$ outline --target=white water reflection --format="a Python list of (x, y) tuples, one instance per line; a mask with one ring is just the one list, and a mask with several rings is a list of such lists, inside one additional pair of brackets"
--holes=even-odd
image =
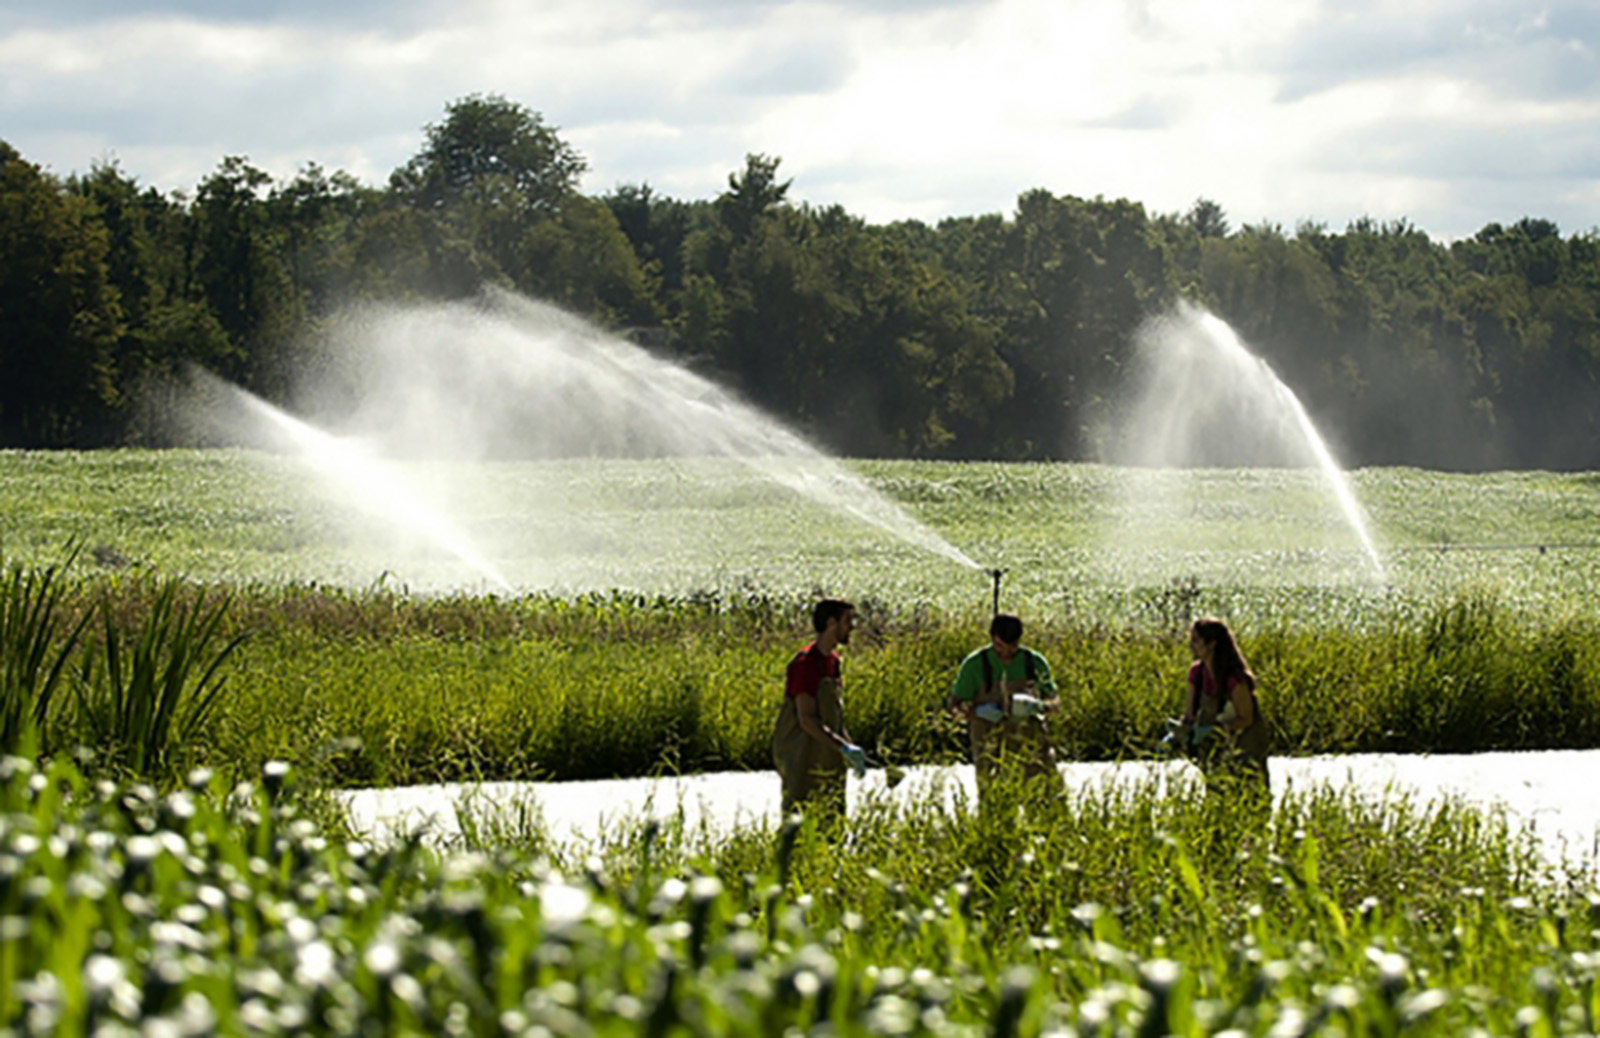
[[(676, 777), (575, 782), (517, 782), (454, 784), (349, 791), (343, 795), (353, 824), (379, 841), (421, 829), (430, 840), (445, 845), (460, 837), (462, 808), (474, 818), (516, 826), (519, 818), (538, 817), (557, 844), (587, 843), (621, 825), (651, 817), (666, 820), (682, 811), (686, 828), (716, 832), (763, 821), (774, 827), (779, 820), (779, 782), (774, 772), (723, 772)], [(1499, 805), (1515, 828), (1530, 826), (1547, 861), (1588, 872), (1600, 850), (1600, 801), (1592, 784), (1600, 770), (1600, 749), (1429, 756), (1366, 754), (1271, 759), (1274, 795), (1326, 786), (1354, 790), (1385, 803), (1407, 797), (1414, 806), (1451, 797), (1489, 808)], [(959, 795), (976, 796), (970, 765), (908, 768), (904, 780), (891, 790), (880, 770), (850, 784), (852, 806), (864, 796), (921, 799), (937, 789), (951, 802)], [(1093, 788), (1094, 784), (1182, 780), (1195, 774), (1185, 763), (1135, 761), (1119, 763), (1068, 763), (1061, 770), (1073, 788)]]

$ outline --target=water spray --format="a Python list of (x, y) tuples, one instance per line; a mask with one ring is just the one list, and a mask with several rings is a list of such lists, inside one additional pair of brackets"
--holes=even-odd
[[(1125, 461), (1143, 468), (1184, 469), (1196, 466), (1255, 467), (1265, 462), (1311, 468), (1321, 474), (1348, 529), (1353, 533), (1377, 582), (1385, 581), (1385, 568), (1349, 479), (1293, 390), (1272, 369), (1266, 360), (1252, 353), (1231, 326), (1202, 307), (1181, 301), (1173, 315), (1146, 325), (1140, 332), (1139, 351), (1148, 373), (1138, 399), (1129, 412), (1124, 438), (1128, 450)], [(1253, 416), (1247, 428), (1234, 419), (1241, 412)]]
[[(364, 510), (400, 528), (415, 532), (465, 563), (503, 592), (514, 593), (515, 589), (463, 531), (429, 503), (399, 470), (382, 464), (349, 441), (325, 432), (265, 402), (247, 391), (196, 367), (192, 377), (215, 393), (222, 393), (234, 408), (256, 419), (251, 438), (268, 445), (291, 448), (346, 498)], [(237, 436), (243, 429), (231, 415), (223, 419)]]
[(998, 615), (1000, 611), (999, 609), (1000, 591), (1002, 576), (1008, 571), (1000, 568), (997, 568), (986, 571), (993, 581), (993, 614)]

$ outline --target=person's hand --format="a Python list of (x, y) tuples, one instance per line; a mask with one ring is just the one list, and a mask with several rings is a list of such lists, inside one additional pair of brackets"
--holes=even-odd
[(853, 743), (846, 742), (841, 747), (841, 753), (847, 763), (856, 773), (858, 777), (864, 776), (867, 769), (865, 750)]
[(1191, 730), (1190, 743), (1192, 747), (1198, 748), (1205, 744), (1213, 735), (1216, 730), (1216, 726), (1208, 725), (1194, 725)]
[(1011, 708), (1012, 716), (1019, 719), (1028, 719), (1044, 712), (1046, 708), (1045, 702), (1037, 697), (1023, 693), (1012, 695)]
[(983, 704), (974, 709), (974, 715), (980, 719), (990, 723), (997, 723), (1004, 719), (1004, 715), (1000, 707), (994, 704)]

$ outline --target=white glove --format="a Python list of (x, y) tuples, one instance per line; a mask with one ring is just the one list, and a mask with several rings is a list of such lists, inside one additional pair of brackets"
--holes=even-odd
[(990, 723), (998, 723), (1005, 717), (999, 706), (992, 704), (984, 704), (977, 707), (974, 711), (975, 717)]
[(853, 743), (846, 743), (841, 746), (841, 753), (847, 763), (856, 773), (858, 777), (864, 776), (867, 769), (865, 750)]
[(1044, 712), (1045, 704), (1043, 700), (1031, 695), (1018, 693), (1012, 696), (1011, 707), (1012, 716), (1019, 719), (1027, 719)]

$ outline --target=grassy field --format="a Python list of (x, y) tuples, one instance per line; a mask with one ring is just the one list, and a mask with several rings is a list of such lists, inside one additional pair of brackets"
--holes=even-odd
[[(962, 737), (937, 709), (961, 656), (983, 642), (990, 578), (845, 517), (816, 513), (792, 492), (725, 465), (693, 470), (681, 462), (503, 463), (469, 473), (504, 485), (491, 510), (484, 487), (445, 498), (506, 574), (561, 570), (567, 582), (513, 592), (483, 590), (481, 575), (426, 594), (427, 581), (462, 568), (324, 492), (290, 459), (235, 452), (0, 453), (0, 542), (14, 564), (59, 560), (69, 539), (80, 543), (67, 607), (80, 613), (99, 604), (135, 625), (172, 574), (231, 592), (226, 635), (246, 638), (227, 666), (227, 685), (181, 762), (248, 769), (286, 758), (340, 783), (385, 784), (477, 778), (576, 778), (768, 765), (768, 739), (785, 660), (808, 636), (806, 606), (817, 591), (849, 595), (863, 607), (858, 637), (846, 651), (850, 723), (856, 736), (891, 760), (944, 761), (961, 755)], [(1024, 614), (1031, 642), (1055, 663), (1066, 699), (1056, 738), (1067, 756), (1099, 760), (1135, 753), (1181, 699), (1187, 619), (1204, 611), (1233, 622), (1258, 673), (1278, 752), (1443, 751), (1600, 745), (1600, 623), (1592, 592), (1600, 486), (1590, 474), (1445, 475), (1396, 469), (1354, 474), (1386, 571), (1381, 582), (1315, 476), (1299, 471), (1137, 473), (1092, 466), (875, 463), (856, 466), (868, 484), (975, 558), (1007, 567), (1002, 604)], [(47, 733), (58, 746), (85, 737), (70, 696), (62, 695)], [(507, 533), (556, 519), (570, 524), (561, 549), (531, 555), (539, 539)]]
[[(1004, 604), (1032, 617), (1079, 615), (1134, 622), (1173, 591), (1197, 586), (1210, 605), (1243, 622), (1347, 623), (1404, 605), (1485, 592), (1521, 609), (1590, 611), (1600, 560), (1600, 482), (1595, 474), (1509, 473), (1454, 475), (1395, 469), (1350, 474), (1382, 562), (1378, 575), (1319, 475), (1304, 469), (1142, 473), (1099, 466), (864, 462), (849, 466), (866, 484), (985, 568), (1005, 568)], [(596, 461), (417, 466), (403, 471), (423, 503), (440, 509), (519, 593), (568, 594), (613, 589), (676, 596), (753, 591), (791, 597), (825, 588), (891, 603), (982, 616), (991, 604), (989, 577), (805, 499), (735, 462)], [(0, 453), (0, 548), (13, 560), (54, 561), (65, 541), (76, 537), (110, 563), (234, 584), (312, 582), (364, 589), (378, 583), (415, 590), (507, 593), (417, 528), (420, 520), (353, 491), (332, 487), (296, 459), (235, 451), (118, 451), (95, 453)]]

